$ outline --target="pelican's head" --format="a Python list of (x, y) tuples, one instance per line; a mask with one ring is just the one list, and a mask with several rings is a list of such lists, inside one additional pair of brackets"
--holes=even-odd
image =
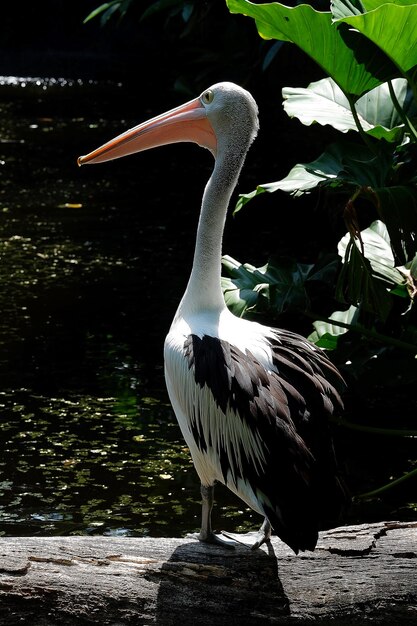
[(231, 145), (235, 154), (246, 152), (256, 135), (259, 127), (258, 116), (258, 107), (252, 95), (244, 89), (233, 83), (223, 82), (214, 85), (202, 93), (199, 99), (203, 104), (207, 118), (217, 139), (217, 153), (222, 148), (226, 150)]
[(197, 98), (137, 126), (125, 132), (84, 156), (78, 158), (78, 165), (103, 162), (159, 146), (178, 142), (191, 141), (210, 150), (215, 157), (230, 145), (239, 153), (245, 153), (256, 135), (258, 127), (258, 112), (256, 103), (250, 93), (233, 83), (223, 82), (214, 85), (205, 91)]

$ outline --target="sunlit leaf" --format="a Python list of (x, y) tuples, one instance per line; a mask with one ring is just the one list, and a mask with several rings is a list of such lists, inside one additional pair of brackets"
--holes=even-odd
[(403, 185), (376, 187), (373, 190), (376, 200), (376, 206), (381, 217), (386, 224), (391, 240), (391, 244), (397, 258), (400, 263), (405, 263), (411, 260), (417, 252), (417, 190), (416, 185)]
[(246, 0), (226, 0), (229, 10), (233, 13), (239, 13), (254, 18), (259, 34), (266, 39), (276, 39), (294, 43), (314, 60), (339, 86), (346, 93), (357, 98), (394, 75), (392, 67), (376, 47), (357, 32), (346, 29), (341, 29), (334, 26), (331, 13), (317, 11), (307, 4), (302, 4), (295, 7), (288, 7), (279, 3), (254, 4)]
[(407, 6), (411, 4), (415, 4), (415, 0), (331, 0), (331, 4), (330, 8), (335, 20), (336, 20), (346, 17), (350, 17), (374, 10), (383, 4), (393, 4)]
[(316, 160), (310, 163), (304, 164), (296, 164), (290, 171), (286, 177), (276, 182), (258, 186), (264, 191), (271, 193), (280, 190), (298, 196), (313, 189), (317, 186), (335, 182), (340, 169), (335, 163), (333, 159), (329, 153), (325, 153)]
[(263, 193), (267, 190), (268, 184), (264, 185), (258, 185), (255, 190), (246, 194), (240, 194), (234, 210), (233, 215), (240, 211), (250, 200)]
[[(365, 257), (369, 260), (374, 274), (393, 285), (403, 284), (405, 282), (402, 274), (395, 266), (394, 256), (392, 251), (389, 234), (385, 225), (382, 221), (378, 220), (371, 224), (371, 226), (361, 232), (361, 236)], [(350, 234), (346, 234), (340, 241), (338, 245), (338, 251), (343, 260), (351, 240)], [(361, 249), (361, 242), (356, 238), (355, 243), (359, 250)]]
[[(351, 325), (354, 319), (357, 314), (358, 310), (356, 306), (350, 306), (346, 311), (336, 311), (330, 315), (329, 320), (323, 321), (315, 321), (313, 324), (315, 331), (307, 338), (320, 347), (329, 350), (333, 350), (337, 348), (339, 338), (350, 330), (343, 325)], [(338, 321), (342, 324), (337, 324)], [(335, 322), (333, 324), (331, 320)]]
[[(377, 8), (383, 4), (390, 4), (404, 6), (408, 6), (416, 4), (415, 0), (361, 0), (361, 4), (363, 5), (364, 11), (361, 11), (362, 13), (366, 11), (371, 11)], [(344, 1), (350, 1), (346, 0)]]
[[(350, 130), (359, 131), (349, 101), (335, 82), (330, 77), (310, 84), (307, 88), (299, 88), (285, 87), (282, 92), (284, 99), (284, 109), (290, 117), (297, 117), (305, 126), (316, 122), (323, 125), (330, 125), (342, 132), (346, 132)], [(403, 121), (392, 101), (387, 82), (370, 91), (359, 99), (355, 105), (359, 121), (363, 130), (369, 134), (379, 139), (383, 138), (389, 141), (393, 141), (397, 139), (403, 127)], [(393, 81), (393, 87), (398, 101), (405, 113), (408, 113), (413, 101), (405, 79), (398, 78)]]
[(344, 264), (340, 273), (336, 289), (336, 296), (339, 301), (356, 306), (360, 306), (363, 310), (373, 314), (379, 319), (385, 322), (392, 307), (392, 301), (387, 289), (386, 283), (376, 278), (369, 259), (364, 256), (359, 248), (350, 237), (347, 244), (343, 260)]
[[(339, 18), (336, 23), (345, 23), (358, 31), (380, 48), (404, 73), (408, 72), (417, 66), (417, 4), (404, 2), (400, 4), (384, 3), (374, 8), (374, 3), (369, 3), (369, 7), (373, 9), (368, 12), (346, 17)], [(345, 0), (334, 0), (333, 7), (346, 5)]]
[(107, 10), (110, 6), (114, 4), (114, 2), (109, 2), (111, 3), (105, 3), (97, 7), (87, 15), (83, 22), (84, 24), (102, 13)]
[(340, 19), (344, 17), (348, 17), (360, 14), (364, 12), (363, 2), (360, 0), (331, 0), (330, 7), (334, 19)]
[(115, 1), (105, 3), (101, 5), (95, 9), (84, 19), (84, 23), (86, 23), (97, 16), (101, 15), (102, 24), (104, 24), (111, 16), (121, 5), (121, 0), (113, 0)]
[(254, 308), (258, 301), (259, 295), (259, 289), (256, 289), (259, 282), (253, 273), (256, 269), (253, 265), (247, 264), (243, 265), (226, 254), (222, 259), (222, 264), (225, 269), (229, 273), (230, 277), (222, 277), (222, 288), (226, 304), (231, 311), (236, 315), (241, 317), (245, 314), (247, 310)]
[(306, 307), (307, 295), (305, 289), (305, 282), (308, 278), (313, 266), (305, 264), (298, 264), (294, 261), (289, 259), (282, 259), (275, 263), (270, 262), (261, 267), (257, 268), (247, 263), (243, 265), (226, 254), (222, 260), (224, 269), (230, 274), (230, 278), (222, 278), (222, 286), (226, 304), (236, 315), (241, 316), (255, 307), (260, 308), (272, 308), (278, 314), (289, 308)]
[(238, 208), (242, 208), (247, 202), (261, 193), (266, 192), (270, 193), (280, 190), (299, 196), (319, 186), (344, 186), (356, 188), (360, 186), (374, 188), (385, 184), (385, 180), (390, 170), (391, 164), (389, 159), (385, 159), (383, 149), (378, 157), (364, 145), (348, 142), (331, 144), (319, 158), (309, 163), (301, 163), (293, 167), (287, 176), (276, 182), (259, 185), (254, 192), (240, 196)]

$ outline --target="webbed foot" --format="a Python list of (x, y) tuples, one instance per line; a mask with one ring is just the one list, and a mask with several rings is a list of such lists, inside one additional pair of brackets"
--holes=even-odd
[(229, 538), (222, 533), (221, 535), (210, 532), (209, 533), (201, 531), (198, 536), (198, 540), (204, 543), (208, 543), (214, 545), (224, 548), (233, 550), (235, 547), (233, 544), (236, 542), (232, 539), (234, 538)]
[(256, 550), (262, 545), (270, 541), (271, 533), (271, 526), (268, 519), (266, 517), (260, 529), (257, 533), (247, 533), (246, 535), (242, 535), (231, 533), (227, 533), (222, 530), (222, 535), (231, 540), (235, 542), (239, 543), (252, 550)]
[(258, 532), (256, 540), (251, 547), (251, 550), (255, 550), (265, 543), (267, 543), (270, 541), (272, 529), (269, 520), (265, 517), (263, 524)]

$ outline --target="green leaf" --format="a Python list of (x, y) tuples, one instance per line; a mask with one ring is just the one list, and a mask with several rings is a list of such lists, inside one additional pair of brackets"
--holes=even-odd
[(390, 162), (384, 158), (383, 151), (379, 157), (369, 150), (365, 145), (348, 142), (331, 144), (326, 151), (315, 161), (294, 166), (286, 177), (276, 182), (259, 185), (253, 192), (240, 196), (240, 209), (251, 199), (264, 192), (272, 193), (279, 190), (298, 196), (310, 191), (314, 188), (320, 186), (341, 186), (357, 188), (361, 186), (374, 188), (383, 185), (390, 170)]
[(269, 190), (265, 188), (268, 187), (268, 183), (267, 185), (258, 185), (255, 190), (246, 194), (240, 194), (239, 198), (234, 209), (233, 214), (234, 215), (238, 212), (251, 200), (251, 199)]
[[(337, 324), (337, 321), (350, 326), (357, 315), (358, 309), (354, 306), (350, 306), (346, 311), (336, 311), (330, 316), (329, 320), (319, 321), (315, 321), (313, 325), (315, 329), (308, 339), (320, 347), (330, 350), (336, 349), (338, 344), (339, 338), (350, 330), (341, 325)], [(332, 319), (335, 323), (331, 323)]]
[[(382, 50), (395, 64), (403, 73), (407, 73), (417, 65), (417, 4), (403, 4), (385, 3), (366, 13), (352, 16), (339, 18), (336, 23), (345, 23), (358, 31)], [(374, 6), (370, 2), (369, 6)]]
[(391, 81), (391, 86), (395, 97), (402, 110), (402, 114), (398, 111), (392, 99), (388, 83), (385, 83), (369, 92), (358, 100), (356, 104), (356, 108), (360, 119), (365, 121), (368, 128), (365, 129), (368, 134), (378, 139), (382, 139), (393, 142), (401, 139), (404, 128), (404, 115), (411, 117), (416, 114), (416, 108), (411, 89), (409, 88), (407, 80), (402, 78), (396, 78)]
[(375, 187), (372, 192), (376, 199), (376, 206), (380, 216), (386, 225), (391, 239), (391, 244), (396, 256), (400, 263), (405, 263), (411, 260), (417, 252), (417, 188), (413, 185), (396, 185), (398, 186)]
[(246, 313), (248, 311), (252, 310), (256, 305), (258, 301), (259, 295), (256, 291), (250, 289), (240, 288), (233, 279), (223, 276), (221, 280), (223, 293), (226, 305), (236, 316), (243, 317)]
[(268, 304), (279, 314), (289, 309), (305, 309), (308, 300), (305, 288), (305, 283), (313, 266), (308, 264), (297, 263), (291, 259), (280, 259), (274, 262), (269, 262), (265, 267), (265, 276), (268, 282)]
[(127, 12), (131, 4), (135, 0), (113, 0), (113, 1), (105, 3), (101, 5), (95, 9), (84, 19), (83, 23), (86, 23), (92, 19), (96, 17), (100, 16), (100, 22), (101, 26), (105, 26), (112, 16), (117, 12), (119, 13), (119, 21), (123, 18)]
[[(391, 285), (400, 285), (405, 283), (404, 278), (400, 271), (396, 268), (388, 231), (385, 225), (382, 221), (378, 220), (372, 223), (369, 228), (361, 231), (361, 239), (365, 256), (370, 263), (374, 275), (381, 278), (386, 281)], [(340, 241), (338, 245), (338, 254), (344, 259), (351, 240), (350, 234), (346, 234)], [(361, 250), (361, 245), (359, 240), (355, 240), (356, 246)]]
[(298, 196), (320, 185), (330, 184), (336, 181), (343, 166), (340, 160), (340, 155), (338, 149), (334, 143), (329, 149), (313, 162), (305, 164), (297, 164), (292, 168), (287, 176), (280, 180), (275, 182), (258, 185), (255, 191), (239, 196), (245, 200), (241, 202), (241, 207), (251, 199), (264, 192), (272, 193), (278, 190), (284, 191)]
[(259, 277), (254, 274), (256, 268), (249, 264), (243, 265), (228, 255), (224, 255), (222, 259), (223, 268), (229, 273), (230, 277), (222, 277), (222, 288), (226, 304), (231, 311), (240, 318), (249, 310), (253, 309), (257, 304), (262, 285), (259, 281)]
[(335, 278), (340, 268), (340, 259), (336, 253), (327, 253), (320, 256), (317, 261), (308, 273), (306, 283), (310, 284), (316, 282), (320, 282), (326, 285), (334, 285)]
[(349, 130), (357, 130), (356, 124), (350, 109), (349, 102), (343, 92), (331, 78), (326, 78), (319, 81), (311, 83), (307, 88), (294, 87), (284, 87), (282, 93), (284, 100), (284, 110), (291, 117), (296, 117), (305, 125), (310, 125), (316, 122), (322, 125), (330, 125), (340, 131), (345, 132)]
[(261, 267), (257, 268), (250, 264), (242, 264), (226, 254), (222, 259), (222, 266), (231, 277), (222, 277), (222, 286), (226, 303), (236, 315), (241, 316), (255, 307), (259, 310), (273, 309), (276, 315), (290, 308), (305, 308), (308, 300), (304, 285), (309, 276), (313, 266), (305, 264), (299, 264), (290, 259), (281, 259), (275, 262), (270, 262)]
[(331, 10), (334, 17), (336, 19), (362, 14), (366, 12), (374, 10), (383, 4), (395, 4), (407, 6), (411, 4), (415, 4), (415, 0), (331, 0)]
[(364, 8), (362, 12), (366, 11), (368, 12), (378, 8), (382, 4), (391, 4), (405, 6), (415, 5), (416, 4), (415, 0), (362, 0), (362, 4)]
[(416, 254), (413, 259), (410, 265), (410, 274), (413, 279), (413, 280), (417, 282), (417, 254)]
[(360, 14), (364, 12), (363, 3), (359, 0), (332, 0), (330, 6), (332, 14), (335, 20)]
[(292, 168), (287, 176), (280, 180), (273, 183), (259, 185), (257, 189), (271, 193), (280, 190), (298, 196), (320, 185), (324, 185), (336, 180), (339, 169), (329, 153), (323, 153), (317, 160), (307, 164), (297, 164)]
[(246, 0), (226, 0), (230, 13), (240, 13), (255, 19), (259, 34), (266, 39), (275, 39), (294, 43), (314, 60), (339, 86), (346, 94), (350, 94), (354, 97), (359, 97), (382, 82), (393, 76), (394, 69), (381, 54), (379, 50), (357, 32), (346, 28), (340, 29), (333, 25), (331, 12), (318, 12), (306, 3), (293, 7), (288, 7), (280, 3), (254, 4)]
[(116, 3), (119, 4), (118, 0), (115, 1), (117, 2), (108, 2), (101, 5), (95, 9), (91, 12), (89, 14), (83, 21), (84, 25), (86, 23), (97, 16), (105, 11), (110, 7)]
[[(330, 125), (342, 132), (346, 132), (350, 130), (359, 131), (351, 109), (349, 101), (331, 77), (310, 84), (307, 88), (295, 88), (285, 87), (282, 92), (284, 99), (284, 109), (290, 117), (297, 117), (303, 124), (308, 125), (316, 122), (322, 125)], [(369, 134), (379, 139), (383, 138), (388, 141), (396, 141), (402, 133), (404, 124), (391, 99), (388, 84), (384, 83), (360, 98), (356, 103), (356, 109), (362, 129)], [(393, 81), (393, 87), (398, 101), (406, 114), (412, 109), (413, 103), (406, 79), (398, 78)]]
[(347, 244), (344, 259), (344, 264), (338, 280), (336, 291), (336, 296), (338, 300), (356, 306), (360, 306), (363, 310), (373, 314), (374, 316), (385, 322), (392, 307), (392, 300), (384, 282), (375, 278), (373, 270), (370, 261), (363, 254), (351, 237)]

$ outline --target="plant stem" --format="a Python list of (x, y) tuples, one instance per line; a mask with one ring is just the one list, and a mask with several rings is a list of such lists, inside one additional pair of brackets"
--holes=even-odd
[(318, 315), (313, 312), (303, 311), (304, 315), (312, 319), (324, 322), (344, 328), (363, 335), (381, 343), (390, 345), (412, 353), (417, 354), (417, 345), (406, 342), (377, 332), (366, 328), (357, 324), (348, 324), (334, 319), (328, 318)]
[(417, 430), (398, 429), (394, 429), (375, 427), (365, 425), (361, 424), (356, 424), (336, 416), (331, 416), (330, 421), (335, 425), (352, 430), (369, 433), (370, 434), (398, 437), (415, 438), (417, 439)]
[(405, 76), (411, 89), (413, 94), (414, 101), (417, 105), (417, 91), (416, 72), (414, 68), (414, 71), (409, 71), (405, 73)]
[(385, 492), (397, 486), (406, 480), (413, 477), (417, 476), (417, 468), (414, 469), (399, 478), (388, 483), (378, 488), (368, 492), (358, 495), (354, 497), (355, 500), (359, 500), (373, 497)]
[(417, 141), (417, 132), (404, 110), (400, 104), (396, 96), (391, 79), (388, 82), (389, 93), (395, 108), (402, 120), (404, 124), (408, 130), (414, 141)]
[(359, 133), (362, 139), (371, 152), (377, 156), (378, 156), (376, 149), (373, 143), (370, 139), (366, 132), (364, 131), (362, 126), (355, 106), (355, 102), (349, 94), (345, 93), (346, 98), (347, 97), (353, 117)]

